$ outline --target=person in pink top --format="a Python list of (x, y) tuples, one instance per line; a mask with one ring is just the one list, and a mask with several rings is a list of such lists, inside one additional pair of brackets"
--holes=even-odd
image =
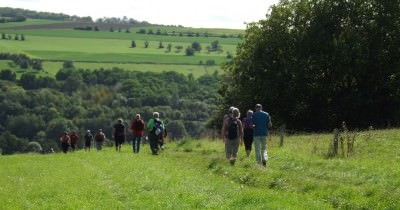
[(133, 153), (139, 153), (140, 146), (142, 135), (143, 137), (144, 131), (145, 123), (141, 118), (140, 114), (136, 114), (136, 116), (134, 120), (132, 121), (131, 126), (130, 125), (133, 135), (132, 145), (133, 147)]

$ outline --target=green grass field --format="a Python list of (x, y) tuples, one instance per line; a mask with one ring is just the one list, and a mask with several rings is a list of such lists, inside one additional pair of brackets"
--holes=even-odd
[[(1, 29), (6, 27), (36, 25), (54, 23), (62, 24), (62, 21), (54, 21), (29, 19), (25, 22), (0, 24), (0, 31), (1, 33), (10, 34), (13, 40), (16, 34), (24, 34), (26, 41), (6, 40), (0, 39), (0, 53), (18, 53), (26, 54), (33, 58), (44, 59), (43, 67), (45, 71), (40, 74), (49, 75), (55, 75), (61, 67), (61, 62), (68, 60), (73, 61), (76, 67), (86, 69), (110, 69), (116, 67), (128, 70), (139, 71), (151, 71), (155, 72), (170, 71), (175, 71), (185, 74), (192, 74), (196, 77), (209, 73), (221, 70), (221, 64), (228, 61), (227, 54), (235, 55), (236, 50), (236, 46), (242, 41), (238, 38), (221, 38), (220, 35), (235, 36), (239, 34), (243, 34), (244, 30), (222, 29), (190, 28), (171, 26), (143, 26), (130, 28), (131, 33), (125, 33), (125, 29), (120, 32), (98, 31), (99, 32), (75, 30), (69, 28), (63, 29)], [(185, 49), (196, 41), (202, 45), (202, 51), (195, 53), (195, 56), (185, 56)], [(176, 36), (172, 36), (140, 34), (136, 33), (141, 29), (147, 30), (152, 29), (155, 34), (157, 30), (170, 33), (175, 32)], [(207, 52), (206, 47), (217, 40), (223, 49), (223, 52)], [(6, 61), (0, 63), (0, 69), (10, 68), (16, 71), (18, 78), (23, 71), (14, 66), (9, 66)], [(200, 33), (201, 37), (195, 37), (179, 36), (180, 32), (185, 33), (189, 32), (196, 33)], [(216, 65), (210, 66), (198, 65), (207, 63), (207, 61), (213, 61)], [(136, 42), (137, 48), (130, 48), (132, 39)], [(145, 49), (144, 45), (145, 41), (149, 41), (149, 47)], [(167, 52), (168, 43), (172, 45), (171, 51)], [(177, 45), (184, 48), (181, 50), (176, 50)], [(203, 37), (204, 33), (210, 34), (210, 37)], [(159, 48), (160, 41), (164, 46), (164, 48)]]
[[(234, 55), (240, 39), (236, 38), (169, 36), (164, 36), (141, 34), (137, 34), (133, 31), (140, 29), (138, 28), (132, 28), (132, 33), (82, 31), (69, 29), (43, 29), (21, 30), (3, 30), (7, 34), (12, 34), (12, 39), (17, 34), (25, 34), (26, 41), (6, 40), (0, 40), (0, 53), (22, 53), (34, 58), (39, 58), (45, 60), (44, 65), (44, 71), (54, 75), (60, 69), (58, 63), (61, 61), (70, 60), (76, 62), (78, 68), (92, 69), (93, 68), (108, 68), (117, 67), (129, 70), (142, 71), (152, 71), (156, 72), (167, 71), (176, 71), (185, 74), (191, 73), (197, 77), (220, 69), (220, 65), (227, 61), (227, 53)], [(185, 49), (196, 41), (200, 42), (203, 50), (195, 53), (195, 56), (185, 56)], [(225, 33), (237, 33), (241, 30), (215, 29), (193, 29), (193, 31), (204, 31), (216, 34)], [(218, 40), (224, 51), (220, 53), (214, 52), (207, 52), (206, 47), (211, 45), (214, 40)], [(168, 27), (154, 27), (166, 30), (192, 30), (192, 28)], [(214, 61), (216, 65), (204, 67), (200, 63), (206, 64), (208, 61)], [(132, 49), (130, 46), (132, 40), (135, 40), (137, 47)], [(166, 48), (169, 43), (173, 46), (169, 53)], [(144, 44), (145, 40), (149, 42), (149, 47), (145, 49)], [(183, 50), (177, 50), (175, 46), (182, 46)], [(32, 24), (38, 24), (42, 21), (31, 21)], [(164, 46), (164, 48), (159, 48), (160, 41)]]
[(357, 134), (354, 153), (348, 157), (325, 158), (333, 135), (329, 134), (297, 135), (286, 137), (284, 147), (279, 147), (279, 139), (276, 135), (268, 142), (269, 160), (267, 168), (256, 166), (253, 154), (250, 158), (245, 157), (242, 146), (236, 166), (230, 166), (224, 156), (224, 146), (221, 141), (193, 140), (183, 140), (179, 142), (167, 144), (167, 148), (158, 156), (152, 156), (147, 145), (142, 146), (140, 154), (132, 154), (130, 145), (125, 144), (121, 153), (115, 152), (113, 148), (107, 148), (103, 151), (86, 153), (82, 151), (66, 154), (39, 155), (31, 154), (0, 156), (0, 201), (3, 209), (223, 209), (400, 209), (400, 130), (365, 131)]

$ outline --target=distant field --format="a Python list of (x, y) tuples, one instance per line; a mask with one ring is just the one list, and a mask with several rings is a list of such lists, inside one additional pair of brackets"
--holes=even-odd
[(100, 208), (105, 209), (400, 209), (400, 130), (369, 131), (357, 133), (353, 154), (347, 157), (325, 158), (333, 135), (329, 134), (294, 135), (285, 138), (283, 147), (279, 147), (279, 136), (273, 136), (268, 143), (269, 160), (267, 168), (256, 166), (253, 153), (247, 158), (243, 147), (239, 148), (238, 160), (234, 166), (230, 166), (224, 155), (224, 145), (221, 141), (195, 140), (188, 139), (166, 144), (166, 149), (157, 156), (152, 156), (148, 145), (142, 145), (140, 154), (133, 154), (131, 145), (125, 143), (120, 154), (113, 147), (105, 148), (102, 152), (93, 151), (89, 153), (81, 150), (76, 153), (43, 155), (28, 154), (5, 156), (0, 156), (0, 202), (3, 209), (96, 209)]
[[(67, 29), (45, 29), (23, 30), (13, 30), (7, 29), (1, 30), (0, 28), (0, 32), (3, 32), (7, 34), (24, 34), (28, 39), (30, 36), (51, 37), (57, 37), (80, 38), (103, 39), (111, 39), (134, 40), (161, 41), (166, 42), (174, 42), (191, 43), (195, 41), (202, 43), (210, 43), (217, 40), (223, 45), (236, 45), (241, 42), (239, 38), (231, 38), (209, 37), (204, 37), (170, 36), (156, 35), (138, 34), (134, 32), (130, 33), (121, 32), (117, 32), (97, 31), (99, 32), (91, 31), (86, 31)], [(138, 28), (131, 30), (140, 30)]]
[(0, 69), (2, 69), (11, 68), (9, 66), (9, 62), (13, 62), (12, 61), (4, 60), (0, 60)]
[[(176, 71), (185, 74), (191, 73), (196, 77), (219, 70), (221, 65), (228, 60), (226, 55), (235, 55), (236, 49), (241, 40), (236, 36), (243, 33), (244, 30), (222, 29), (189, 28), (170, 26), (139, 26), (130, 28), (131, 33), (125, 33), (125, 29), (118, 33), (115, 27), (115, 32), (103, 31), (92, 31), (72, 30), (68, 22), (64, 22), (66, 29), (0, 29), (0, 33), (11, 35), (13, 39), (16, 34), (24, 34), (25, 41), (18, 40), (4, 40), (0, 39), (0, 53), (18, 53), (26, 54), (32, 58), (38, 58), (44, 60), (44, 73), (54, 75), (61, 67), (63, 61), (69, 60), (74, 62), (76, 67), (86, 69), (109, 69), (116, 67), (128, 70), (161, 72), (164, 71)], [(63, 21), (31, 20), (21, 23), (10, 23), (7, 27), (23, 25), (35, 25), (57, 23), (57, 27), (63, 25)], [(185, 49), (190, 46), (194, 42), (199, 42), (202, 48), (201, 52), (196, 52), (194, 56), (185, 56)], [(222, 52), (207, 52), (206, 48), (214, 41), (218, 41), (223, 50)], [(162, 33), (167, 32), (170, 36), (141, 34), (136, 33), (141, 29), (147, 30), (152, 29), (155, 34), (159, 29)], [(179, 32), (185, 33), (189, 32), (193, 33), (194, 37), (183, 36), (179, 36)], [(199, 65), (200, 64), (206, 64), (208, 61), (216, 64), (211, 66)], [(137, 47), (131, 48), (131, 41), (135, 41)], [(167, 45), (171, 44), (171, 51), (167, 52)], [(149, 44), (148, 48), (143, 47), (146, 40)], [(205, 33), (217, 37), (204, 37)], [(7, 67), (6, 62), (0, 66), (2, 68)], [(230, 38), (221, 38), (220, 35), (225, 35)], [(164, 48), (158, 48), (161, 42)], [(16, 68), (18, 75), (22, 72)], [(183, 48), (178, 51), (177, 47)], [(199, 37), (194, 33), (199, 33)]]
[[(119, 62), (150, 63), (167, 63), (197, 64), (201, 61), (214, 60), (218, 65), (226, 60), (226, 51), (232, 53), (235, 51), (236, 45), (221, 45), (225, 51), (222, 53), (215, 53), (217, 52), (207, 53), (205, 49), (193, 56), (185, 56), (184, 49), (192, 43), (182, 42), (163, 42), (164, 48), (158, 50), (159, 41), (149, 41), (149, 48), (144, 48), (144, 40), (136, 40), (137, 48), (130, 48), (131, 40), (111, 39), (87, 38), (46, 37), (36, 36), (29, 36), (26, 41), (4, 40), (0, 40), (0, 52), (22, 53), (25, 52), (30, 56), (47, 60), (61, 60), (84, 61), (107, 62)], [(166, 48), (169, 43), (172, 45), (171, 52), (166, 53)], [(185, 48), (179, 52), (173, 47), (178, 45)], [(200, 43), (204, 48), (211, 43)]]

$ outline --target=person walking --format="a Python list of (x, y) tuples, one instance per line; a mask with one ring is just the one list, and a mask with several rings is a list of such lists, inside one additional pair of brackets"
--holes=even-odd
[(120, 117), (115, 125), (114, 123), (113, 130), (113, 136), (115, 143), (116, 151), (120, 152), (121, 151), (121, 147), (124, 141), (126, 136), (125, 127), (121, 118)]
[(70, 137), (71, 139), (71, 148), (74, 153), (75, 149), (77, 149), (77, 145), (79, 138), (79, 137), (76, 131), (73, 131)]
[(87, 131), (84, 137), (85, 141), (85, 151), (89, 151), (90, 152), (91, 145), (94, 139), (94, 138), (90, 130), (87, 130)]
[(103, 142), (104, 142), (106, 137), (102, 130), (103, 129), (99, 129), (95, 136), (96, 147), (97, 151), (101, 151), (102, 149)]
[(246, 118), (245, 116), (242, 120), (242, 123), (244, 128), (243, 137), (244, 144), (247, 157), (249, 157), (252, 149), (252, 145), (254, 137), (254, 131), (253, 133), (254, 128), (253, 119), (252, 120), (253, 112), (252, 110), (248, 110), (247, 113)]
[(159, 118), (159, 114), (158, 112), (154, 112), (153, 114), (153, 118), (150, 119), (147, 124), (148, 136), (151, 151), (153, 155), (158, 155), (158, 146), (159, 140), (164, 128), (164, 124), (163, 123)]
[(225, 145), (226, 157), (229, 161), (231, 165), (234, 165), (236, 161), (239, 145), (242, 141), (243, 137), (243, 128), (242, 123), (239, 119), (240, 115), (239, 109), (235, 108), (232, 111), (232, 116), (228, 117), (224, 120), (221, 132), (221, 134), (223, 137)]
[(269, 130), (272, 126), (271, 116), (266, 112), (262, 110), (262, 105), (260, 104), (256, 104), (255, 109), (255, 111), (252, 118), (253, 119), (254, 129), (254, 146), (256, 159), (257, 163), (266, 167), (266, 163), (268, 159), (266, 144), (268, 132)]
[(135, 118), (132, 122), (130, 127), (133, 134), (132, 147), (133, 145), (133, 153), (139, 153), (141, 141), (141, 139), (144, 133), (145, 122), (142, 119), (140, 114), (136, 114)]
[(69, 147), (71, 142), (70, 135), (69, 137), (68, 132), (65, 131), (61, 137), (60, 138), (60, 139), (62, 150), (64, 153), (67, 153)]

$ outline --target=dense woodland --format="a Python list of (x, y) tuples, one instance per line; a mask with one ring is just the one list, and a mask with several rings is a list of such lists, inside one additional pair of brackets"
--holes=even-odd
[(93, 18), (89, 17), (86, 17), (72, 16), (60, 13), (40, 12), (29, 10), (16, 8), (4, 7), (0, 7), (0, 17), (4, 17), (15, 18), (20, 21), (25, 21), (27, 17), (28, 18), (37, 19), (58, 20), (79, 21), (85, 21), (91, 22)]
[[(65, 62), (63, 68), (57, 73), (56, 77), (48, 76), (39, 76), (34, 72), (23, 73), (18, 80), (14, 71), (6, 69), (1, 70), (0, 79), (0, 146), (3, 154), (28, 151), (38, 147), (38, 143), (45, 151), (51, 147), (58, 150), (58, 139), (63, 131), (78, 131), (81, 135), (88, 129), (95, 131), (100, 128), (106, 131), (106, 135), (110, 138), (113, 125), (118, 117), (122, 117), (128, 126), (136, 113), (141, 113), (146, 121), (151, 118), (152, 112), (157, 111), (161, 113), (161, 118), (165, 121), (170, 139), (177, 139), (187, 135), (194, 137), (199, 137), (207, 132), (206, 123), (215, 112), (217, 103), (219, 99), (217, 91), (220, 78), (217, 72), (211, 75), (205, 75), (197, 79), (190, 75), (186, 76), (175, 72), (153, 73), (133, 72), (120, 69), (104, 69), (90, 70), (76, 69), (71, 62)], [(84, 144), (81, 140), (80, 145)]]
[(352, 128), (399, 126), (400, 120), (400, 0), (385, 1), (377, 0), (338, 0), (332, 1), (310, 0), (297, 0), (289, 1), (285, 0), (274, 6), (265, 20), (249, 24), (243, 41), (239, 46), (234, 60), (224, 67), (230, 76), (222, 90), (225, 99), (220, 109), (225, 110), (227, 106), (237, 104), (241, 110), (247, 109), (257, 103), (262, 103), (272, 116), (275, 125), (286, 124), (290, 129), (307, 131), (330, 130), (339, 126), (343, 120)]

